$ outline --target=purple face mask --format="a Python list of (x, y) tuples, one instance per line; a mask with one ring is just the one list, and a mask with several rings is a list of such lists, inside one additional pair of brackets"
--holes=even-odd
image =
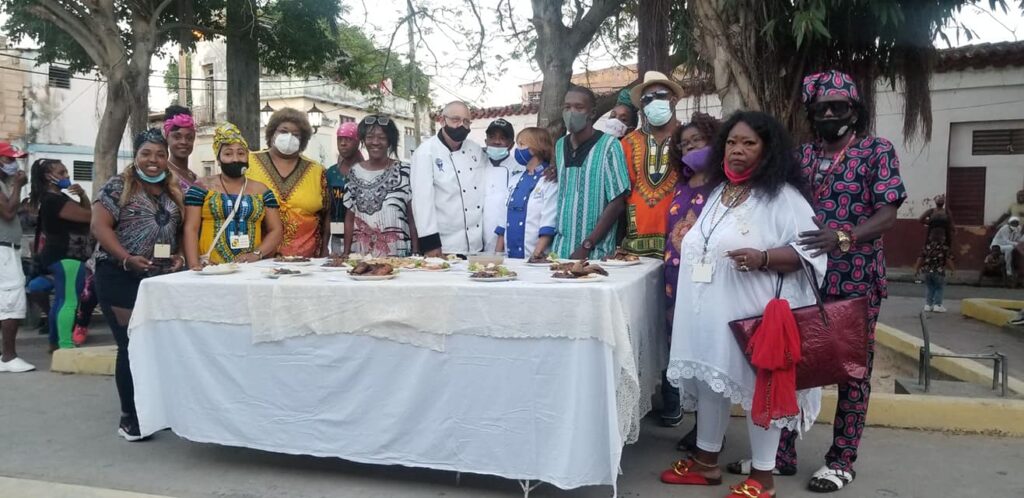
[(707, 168), (707, 164), (711, 150), (709, 146), (693, 150), (683, 156), (681, 161), (683, 165), (684, 176), (688, 178), (703, 171)]

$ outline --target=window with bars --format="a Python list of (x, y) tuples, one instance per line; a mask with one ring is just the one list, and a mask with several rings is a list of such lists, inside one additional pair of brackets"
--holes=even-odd
[(85, 181), (93, 181), (93, 169), (94, 163), (89, 161), (74, 161), (73, 164), (72, 177), (75, 182)]
[(339, 124), (342, 124), (350, 122), (355, 122), (355, 118), (351, 116), (343, 115), (339, 115)]
[(70, 89), (70, 85), (71, 75), (69, 69), (65, 67), (50, 65), (48, 71), (48, 86), (50, 87), (64, 89)]
[(1018, 128), (1014, 129), (1006, 129), (974, 130), (972, 136), (972, 155), (1019, 155), (1024, 154), (1024, 128)]
[(202, 173), (204, 178), (207, 177), (212, 176), (214, 167), (214, 161), (202, 161), (201, 165), (202, 167)]
[(956, 187), (948, 189), (947, 200), (949, 208), (953, 215), (957, 225), (980, 226), (985, 225), (984, 220), (986, 189), (986, 167), (954, 167), (948, 169), (947, 185)]

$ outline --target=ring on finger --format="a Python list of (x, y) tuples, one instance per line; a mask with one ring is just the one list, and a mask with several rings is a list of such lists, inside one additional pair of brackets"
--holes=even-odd
[(748, 266), (745, 264), (741, 264), (738, 268), (738, 270), (743, 272), (747, 272), (750, 270)]

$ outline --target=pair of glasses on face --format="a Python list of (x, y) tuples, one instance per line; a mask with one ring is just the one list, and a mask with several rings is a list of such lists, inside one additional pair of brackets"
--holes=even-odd
[(830, 111), (832, 117), (840, 117), (848, 115), (853, 109), (852, 104), (848, 101), (827, 101), (823, 102), (816, 102), (810, 105), (810, 110), (813, 116), (817, 118), (827, 118)]
[(461, 126), (470, 127), (471, 125), (471, 120), (467, 118), (443, 116), (446, 121), (450, 122), (453, 126), (457, 127)]
[(363, 123), (367, 125), (374, 125), (387, 126), (391, 122), (390, 118), (383, 116), (368, 116), (363, 119)]
[(660, 90), (645, 94), (641, 96), (641, 103), (645, 105), (655, 100), (668, 100), (672, 96), (672, 92), (668, 90)]

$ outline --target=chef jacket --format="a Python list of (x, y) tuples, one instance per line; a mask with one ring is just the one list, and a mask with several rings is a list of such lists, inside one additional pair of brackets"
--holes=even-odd
[(421, 144), (413, 155), (411, 165), (412, 208), (419, 241), (419, 250), (424, 253), (440, 247), (444, 253), (474, 253), (483, 251), (483, 213), (485, 196), (484, 170), (488, 165), (486, 156), (479, 145), (467, 138), (456, 151), (450, 150), (439, 136), (435, 135)]
[(496, 166), (489, 158), (484, 169), (485, 201), (483, 216), (484, 224), (484, 251), (492, 252), (496, 249), (497, 236), (493, 228), (505, 225), (507, 210), (506, 206), (510, 188), (514, 186), (512, 182), (513, 177), (525, 171), (525, 167), (516, 162), (512, 153)]

